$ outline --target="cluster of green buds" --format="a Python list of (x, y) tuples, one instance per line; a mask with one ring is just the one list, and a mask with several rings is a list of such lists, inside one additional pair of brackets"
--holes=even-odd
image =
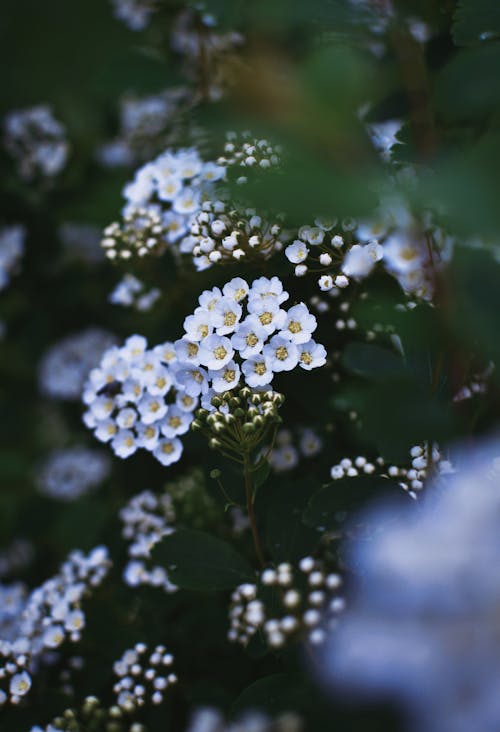
[(142, 258), (152, 254), (158, 255), (163, 253), (167, 246), (164, 237), (165, 233), (160, 216), (152, 207), (129, 207), (123, 218), (123, 223), (114, 222), (105, 228), (103, 237), (101, 241), (101, 245), (105, 252), (107, 258), (111, 260), (128, 260), (134, 257)]
[(107, 708), (103, 707), (99, 699), (93, 696), (89, 696), (84, 699), (81, 710), (67, 709), (59, 716), (55, 718), (47, 728), (69, 732), (146, 732), (145, 726), (136, 722), (130, 722), (124, 710), (117, 706)]
[(223, 393), (212, 398), (211, 403), (214, 410), (198, 409), (191, 427), (195, 430), (201, 430), (208, 438), (209, 446), (236, 460), (247, 457), (267, 438), (270, 430), (275, 430), (282, 421), (278, 413), (280, 407), (284, 401), (284, 396), (280, 393), (271, 390), (263, 392), (255, 391), (245, 385), (244, 387)]

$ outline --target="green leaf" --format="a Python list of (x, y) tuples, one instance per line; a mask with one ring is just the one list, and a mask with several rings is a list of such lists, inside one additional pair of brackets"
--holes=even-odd
[(460, 0), (455, 11), (454, 18), (454, 23), (452, 29), (452, 36), (456, 45), (468, 45), (476, 43), (482, 40), (500, 36), (500, 3), (496, 0)]
[(318, 534), (302, 523), (302, 513), (310, 495), (311, 491), (305, 481), (290, 482), (288, 478), (280, 485), (274, 484), (269, 492), (269, 496), (266, 507), (266, 544), (275, 561), (297, 561), (302, 557), (313, 552), (318, 540)]
[(237, 716), (249, 709), (264, 710), (272, 714), (276, 714), (307, 705), (308, 690), (304, 679), (295, 674), (283, 673), (276, 673), (258, 680), (247, 687), (235, 701), (231, 710), (232, 716)]
[(374, 344), (370, 344), (359, 342), (350, 342), (344, 351), (342, 360), (345, 367), (350, 371), (358, 375), (375, 380), (385, 380), (396, 377), (401, 377), (404, 372), (404, 363), (401, 356), (395, 352)]
[(172, 582), (184, 589), (201, 590), (220, 590), (232, 588), (245, 581), (253, 579), (253, 572), (246, 560), (227, 543), (204, 532), (194, 530), (180, 529), (170, 536), (166, 537), (153, 552), (153, 560), (165, 566)]
[(404, 501), (410, 500), (407, 495), (394, 481), (377, 476), (361, 476), (357, 477), (340, 479), (318, 490), (310, 499), (303, 513), (303, 520), (308, 526), (323, 527), (328, 530), (336, 529), (358, 509), (370, 501), (387, 496)]

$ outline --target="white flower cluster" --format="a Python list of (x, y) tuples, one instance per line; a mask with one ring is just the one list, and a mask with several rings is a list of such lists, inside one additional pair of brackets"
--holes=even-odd
[(90, 371), (99, 361), (104, 351), (116, 343), (116, 338), (110, 333), (98, 328), (89, 328), (80, 332), (69, 336), (58, 342), (49, 349), (42, 359), (39, 366), (39, 386), (42, 393), (50, 398), (69, 400), (79, 400), (85, 383)]
[[(376, 264), (383, 256), (383, 250), (377, 241), (373, 240), (365, 244), (354, 244), (349, 246), (341, 234), (331, 234), (336, 220), (326, 221), (317, 218), (315, 226), (304, 226), (299, 229), (297, 238), (285, 248), (285, 254), (288, 260), (295, 265), (295, 276), (304, 276), (312, 265), (313, 271), (325, 271), (318, 281), (319, 287), (323, 292), (347, 288), (351, 278), (359, 279), (368, 275)], [(351, 225), (349, 221), (344, 223), (344, 229), (350, 230)]]
[(161, 296), (161, 291), (157, 287), (146, 290), (144, 283), (132, 274), (125, 274), (121, 281), (119, 282), (109, 296), (109, 302), (116, 305), (120, 305), (126, 307), (132, 307), (141, 312), (149, 312)]
[[(11, 544), (5, 549), (0, 552), (0, 578), (5, 577), (28, 566), (31, 562), (34, 556), (34, 548), (29, 540), (18, 538), (13, 540)], [(0, 603), (0, 608), (2, 607), (2, 603)]]
[(282, 232), (281, 217), (277, 216), (275, 221), (271, 222), (264, 219), (256, 213), (255, 209), (247, 208), (232, 208), (222, 200), (202, 202), (200, 212), (193, 218), (190, 229), (190, 235), (183, 239), (180, 246), (180, 252), (192, 254), (195, 267), (199, 272), (219, 263), (242, 261), (265, 260), (282, 249), (283, 244), (279, 237)]
[(273, 719), (262, 713), (253, 711), (240, 715), (234, 722), (226, 723), (223, 715), (219, 710), (207, 707), (198, 709), (193, 714), (186, 732), (303, 732), (304, 728), (303, 721), (297, 714), (290, 712), (283, 713)]
[(299, 463), (301, 456), (307, 458), (316, 456), (321, 450), (323, 445), (321, 439), (313, 429), (309, 428), (301, 429), (297, 447), (294, 443), (294, 436), (290, 430), (286, 429), (279, 430), (276, 436), (275, 443), (268, 456), (268, 460), (272, 468), (277, 472), (283, 472), (294, 469)]
[(157, 0), (111, 0), (112, 2), (115, 17), (124, 23), (131, 31), (141, 31), (145, 29), (149, 23), (152, 15), (157, 8)]
[(27, 181), (31, 181), (38, 177), (51, 178), (60, 173), (66, 164), (69, 148), (65, 136), (65, 130), (62, 124), (55, 119), (49, 106), (42, 105), (20, 110), (13, 110), (4, 119), (4, 138), (6, 149), (15, 159), (20, 177)]
[(87, 732), (91, 730), (103, 732), (146, 732), (146, 727), (141, 723), (129, 720), (134, 711), (128, 712), (115, 705), (106, 708), (96, 696), (86, 696), (79, 709), (71, 708), (65, 709), (62, 713), (54, 718), (51, 723), (43, 727), (37, 725), (31, 728), (30, 732)]
[(9, 284), (11, 275), (16, 273), (20, 260), (23, 255), (25, 247), (25, 228), (21, 225), (13, 225), (0, 228), (0, 292)]
[(382, 477), (396, 479), (400, 487), (407, 492), (413, 499), (417, 499), (417, 494), (421, 492), (428, 480), (437, 476), (446, 476), (454, 473), (455, 469), (450, 461), (444, 458), (438, 444), (425, 443), (411, 447), (409, 455), (410, 466), (404, 467), (387, 464), (381, 456), (372, 462), (363, 456), (359, 456), (353, 460), (345, 458), (331, 468), (330, 475), (333, 480), (355, 477), (363, 474), (370, 475), (377, 473)]
[(142, 162), (152, 157), (176, 138), (180, 121), (179, 118), (182, 108), (190, 105), (192, 95), (187, 87), (173, 87), (158, 94), (141, 97), (127, 95), (120, 102), (120, 131), (117, 137), (99, 148), (97, 154), (99, 162), (104, 166), (110, 168), (129, 166)]
[(123, 573), (124, 581), (131, 587), (136, 587), (140, 585), (149, 585), (155, 587), (161, 587), (168, 593), (176, 592), (177, 587), (169, 581), (167, 573), (163, 567), (157, 566), (148, 569), (145, 561), (151, 557), (151, 552), (155, 545), (165, 537), (174, 532), (175, 512), (171, 496), (166, 492), (159, 496), (147, 490), (135, 495), (120, 512), (120, 518), (123, 524), (122, 535), (129, 542), (128, 553), (130, 559)]
[(67, 639), (78, 642), (85, 624), (85, 616), (81, 608), (81, 601), (90, 590), (99, 585), (109, 569), (110, 564), (107, 548), (97, 547), (86, 555), (79, 551), (72, 552), (60, 568), (58, 573), (25, 596), (21, 587), (15, 586), (8, 602), (4, 595), (0, 613), (0, 629), (5, 622), (4, 613), (12, 615), (7, 637), (0, 637), (0, 706), (8, 701), (15, 705), (29, 692), (32, 683), (31, 674), (44, 653), (56, 649)]
[(177, 683), (177, 675), (171, 671), (174, 658), (163, 645), (157, 645), (150, 653), (145, 643), (137, 643), (133, 648), (125, 651), (123, 655), (113, 666), (114, 673), (119, 678), (112, 690), (117, 696), (117, 705), (126, 712), (130, 712), (150, 701), (154, 706), (163, 702), (165, 691), (168, 687)]
[(109, 475), (111, 465), (108, 456), (98, 451), (79, 446), (76, 447), (56, 450), (49, 454), (40, 467), (37, 477), (37, 483), (40, 493), (54, 499), (68, 502), (76, 500), (98, 487)]
[(309, 371), (325, 364), (327, 350), (310, 337), (317, 327), (316, 319), (301, 302), (285, 311), (281, 306), (289, 297), (278, 277), (256, 279), (250, 286), (244, 279), (237, 277), (225, 284), (221, 291), (218, 287), (203, 292), (199, 298), (199, 307), (184, 320), (184, 337), (175, 343), (178, 360), (177, 377), (191, 396), (203, 395), (202, 406), (213, 412), (212, 396), (235, 389), (242, 380), (252, 389), (267, 390), (276, 374), (299, 367)]
[(495, 365), (491, 360), (486, 367), (480, 371), (473, 374), (468, 382), (461, 387), (454, 396), (453, 400), (455, 403), (467, 400), (477, 395), (484, 394), (488, 391), (488, 382), (495, 368)]
[[(344, 610), (345, 602), (338, 592), (343, 583), (339, 574), (326, 572), (323, 562), (308, 556), (300, 560), (296, 569), (290, 563), (281, 563), (275, 568), (263, 569), (258, 584), (247, 583), (237, 586), (231, 597), (229, 640), (246, 645), (255, 633), (261, 630), (268, 644), (273, 648), (282, 648), (290, 637), (304, 636), (311, 645), (323, 644), (327, 636), (327, 632), (335, 626), (339, 614)], [(271, 587), (275, 592), (268, 592)]]
[(212, 162), (203, 162), (196, 148), (185, 148), (176, 152), (168, 151), (140, 168), (136, 173), (132, 182), (126, 185), (123, 192), (127, 202), (123, 210), (124, 224), (114, 223), (105, 229), (102, 244), (108, 258), (113, 259), (119, 258), (127, 259), (134, 255), (141, 257), (155, 251), (162, 253), (167, 246), (176, 244), (188, 234), (192, 217), (199, 211), (203, 199), (213, 187), (213, 183), (225, 177), (225, 168)]
[[(138, 334), (128, 338), (122, 348), (114, 347), (106, 351), (99, 366), (91, 371), (83, 393), (83, 400), (88, 409), (84, 416), (84, 422), (101, 442), (109, 442), (115, 454), (122, 458), (127, 458), (141, 448), (150, 452), (165, 466), (177, 462), (181, 456), (184, 446), (179, 438), (189, 430), (198, 401), (200, 389), (194, 388), (186, 375), (185, 364), (178, 364), (177, 346), (168, 342), (148, 350), (146, 339)], [(199, 383), (193, 375), (192, 382), (198, 387)]]
[[(252, 168), (267, 169), (279, 166), (281, 162), (282, 148), (266, 139), (262, 139), (253, 138), (249, 130), (241, 134), (229, 131), (226, 135), (226, 141), (222, 155), (217, 158), (217, 164), (227, 167), (237, 166), (245, 168)], [(239, 178), (237, 182), (245, 182), (246, 178)]]

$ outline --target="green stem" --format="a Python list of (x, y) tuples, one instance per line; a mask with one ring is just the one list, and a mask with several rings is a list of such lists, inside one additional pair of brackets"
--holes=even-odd
[(244, 460), (245, 490), (247, 512), (251, 528), (256, 555), (261, 566), (265, 565), (264, 555), (259, 536), (254, 509), (254, 498), (252, 490), (251, 471), (250, 458), (248, 453), (245, 453)]

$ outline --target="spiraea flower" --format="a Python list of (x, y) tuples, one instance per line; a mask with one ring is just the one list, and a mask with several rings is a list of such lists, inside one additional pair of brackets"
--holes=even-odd
[[(141, 448), (151, 452), (158, 461), (167, 466), (178, 461), (183, 451), (183, 447), (180, 437), (189, 430), (193, 417), (193, 412), (199, 404), (199, 391), (190, 387), (189, 379), (183, 378), (184, 366), (178, 363), (175, 345), (168, 342), (148, 350), (146, 339), (138, 335), (129, 337), (121, 348), (114, 347), (105, 353), (98, 368), (91, 370), (82, 398), (88, 409), (83, 417), (86, 425), (93, 430), (98, 440), (110, 443), (114, 453), (122, 458), (128, 457)], [(193, 376), (193, 383), (198, 383)]]
[(303, 732), (304, 728), (303, 720), (296, 714), (289, 711), (272, 718), (260, 712), (250, 711), (238, 716), (235, 721), (226, 723), (224, 716), (219, 710), (207, 707), (197, 709), (192, 716), (186, 732)]
[(192, 218), (200, 209), (202, 202), (213, 188), (213, 183), (225, 177), (225, 168), (214, 163), (203, 161), (195, 148), (187, 148), (176, 151), (167, 151), (142, 167), (136, 172), (134, 180), (123, 189), (127, 203), (123, 211), (123, 223), (113, 223), (105, 229), (102, 244), (109, 259), (128, 259), (134, 256), (144, 257), (149, 254), (162, 254), (167, 247), (176, 245), (188, 234)]
[(0, 591), (2, 602), (0, 613), (0, 705), (8, 701), (16, 705), (30, 690), (32, 683), (32, 675), (45, 653), (58, 648), (65, 640), (78, 641), (85, 626), (85, 615), (80, 605), (84, 597), (100, 584), (107, 573), (110, 563), (107, 549), (101, 546), (94, 549), (87, 555), (77, 551), (72, 552), (60, 568), (58, 573), (30, 592), (18, 585)]
[(147, 732), (143, 724), (133, 720), (133, 714), (117, 706), (105, 707), (96, 696), (87, 696), (79, 708), (69, 708), (65, 710), (44, 727), (36, 726), (32, 727), (30, 732), (68, 732), (86, 732), (91, 729), (97, 732)]
[(446, 478), (454, 473), (455, 469), (450, 460), (446, 459), (438, 445), (434, 443), (424, 442), (424, 443), (412, 446), (409, 452), (409, 464), (405, 466), (389, 465), (381, 456), (372, 461), (361, 455), (353, 459), (344, 458), (330, 469), (330, 476), (334, 481), (344, 478), (352, 478), (361, 475), (376, 475), (396, 481), (398, 485), (415, 500), (431, 479), (435, 480), (438, 477)]
[(127, 712), (131, 712), (147, 703), (155, 705), (162, 703), (166, 689), (177, 683), (177, 675), (171, 670), (174, 659), (173, 655), (166, 650), (165, 646), (158, 645), (150, 652), (146, 643), (138, 643), (131, 649), (127, 650), (119, 660), (114, 663), (113, 670), (118, 679), (113, 688), (116, 695), (118, 707)]
[(458, 450), (461, 467), (446, 485), (431, 493), (417, 512), (414, 505), (376, 507), (356, 520), (378, 527), (369, 538), (347, 546), (346, 559), (355, 570), (346, 612), (331, 639), (325, 657), (325, 671), (343, 693), (397, 700), (408, 710), (411, 729), (433, 732), (494, 732), (498, 727), (500, 708), (497, 691), (499, 674), (499, 639), (498, 628), (500, 589), (496, 570), (499, 555), (500, 475), (498, 468), (498, 440), (490, 446), (470, 452)]
[[(279, 166), (281, 162), (282, 148), (263, 138), (254, 138), (248, 130), (246, 132), (239, 134), (232, 132), (227, 133), (222, 155), (218, 157), (217, 163), (229, 168), (233, 167), (267, 169)], [(244, 175), (243, 171), (240, 172)]]
[(176, 516), (173, 500), (168, 492), (158, 496), (150, 491), (143, 491), (132, 498), (120, 512), (120, 517), (123, 524), (122, 535), (129, 543), (128, 550), (129, 560), (123, 574), (126, 584), (132, 587), (140, 585), (150, 585), (156, 587), (161, 587), (168, 593), (175, 592), (177, 588), (169, 580), (166, 570), (160, 566), (149, 567), (148, 563), (153, 549), (164, 537), (173, 533)]
[(52, 178), (62, 171), (66, 164), (69, 150), (63, 125), (54, 118), (51, 107), (44, 105), (20, 110), (13, 110), (4, 118), (4, 137), (5, 147), (15, 160), (19, 176), (28, 182), (38, 178)]
[(48, 497), (63, 501), (73, 501), (95, 489), (106, 479), (109, 474), (111, 465), (108, 456), (99, 451), (81, 447), (70, 448), (57, 450), (50, 453), (40, 467), (37, 477), (37, 483), (39, 491)]
[(292, 638), (302, 639), (313, 645), (323, 644), (327, 636), (327, 631), (335, 626), (338, 616), (344, 609), (344, 600), (339, 591), (342, 585), (342, 580), (339, 574), (327, 571), (323, 562), (310, 557), (303, 557), (296, 568), (285, 562), (280, 564), (275, 568), (267, 568), (262, 571), (258, 583), (246, 583), (237, 587), (231, 597), (229, 640), (246, 645), (257, 632), (261, 632), (270, 648), (281, 648)]
[(203, 202), (199, 213), (193, 219), (190, 229), (190, 235), (184, 238), (180, 248), (183, 253), (191, 253), (196, 270), (204, 270), (216, 264), (239, 261), (265, 260), (282, 249), (283, 244), (279, 237), (282, 232), (281, 217), (276, 216), (274, 221), (268, 221), (259, 216), (254, 209), (231, 205), (221, 200)]
[(158, 0), (112, 0), (115, 17), (124, 23), (131, 31), (141, 31), (145, 29), (149, 23), (154, 12), (158, 6)]
[(19, 268), (19, 264), (24, 252), (26, 231), (24, 227), (19, 224), (0, 228), (0, 292), (9, 284), (11, 276), (17, 272)]
[(149, 312), (161, 296), (161, 291), (155, 287), (147, 290), (145, 284), (132, 274), (125, 274), (121, 281), (119, 282), (109, 296), (109, 302), (126, 307), (132, 307), (141, 312)]
[(90, 328), (67, 337), (52, 346), (43, 357), (39, 366), (39, 388), (42, 393), (51, 398), (69, 400), (79, 400), (85, 383), (91, 369), (97, 365), (104, 351), (116, 343), (116, 338), (109, 332), (96, 328)]
[(277, 432), (274, 444), (268, 455), (268, 460), (272, 468), (277, 472), (283, 472), (294, 469), (299, 463), (301, 457), (309, 458), (315, 456), (321, 451), (323, 444), (319, 435), (312, 428), (304, 428), (298, 431), (297, 437), (289, 429), (282, 429)]

